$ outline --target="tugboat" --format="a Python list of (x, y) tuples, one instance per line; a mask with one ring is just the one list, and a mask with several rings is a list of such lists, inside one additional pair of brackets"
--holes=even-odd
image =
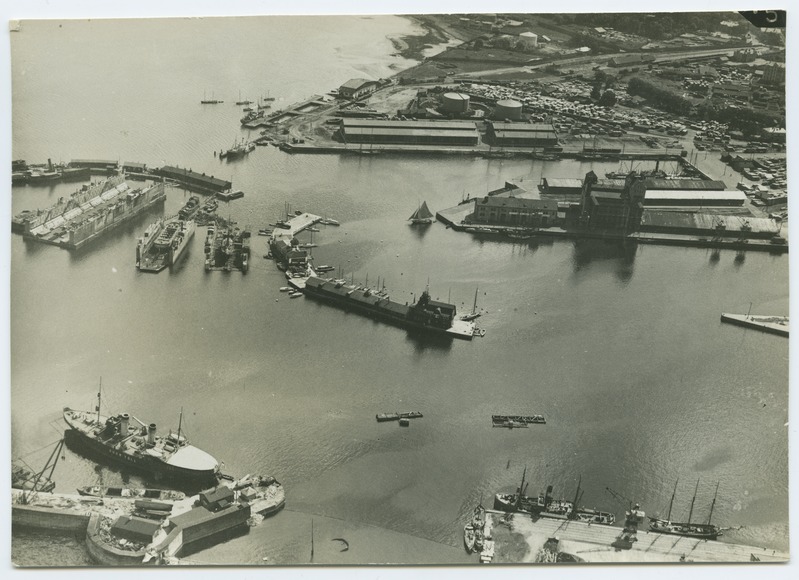
[(699, 480), (697, 482), (694, 495), (692, 499), (687, 523), (677, 523), (671, 521), (671, 515), (674, 499), (676, 494), (677, 482), (675, 482), (675, 487), (670, 501), (668, 513), (665, 519), (657, 517), (649, 517), (650, 523), (650, 530), (654, 532), (698, 538), (715, 540), (723, 532), (718, 527), (710, 523), (716, 499), (718, 488), (718, 482), (706, 524), (696, 523), (691, 522), (696, 495), (698, 490)]
[(65, 432), (65, 441), (71, 447), (100, 457), (109, 462), (146, 472), (158, 478), (169, 478), (192, 484), (213, 485), (217, 480), (219, 465), (216, 459), (204, 451), (191, 445), (182, 432), (182, 410), (180, 416), (177, 433), (169, 432), (167, 436), (157, 434), (156, 423), (147, 424), (126, 413), (105, 417), (100, 414), (101, 392), (100, 388), (95, 412), (74, 410), (68, 407), (64, 408), (63, 416), (69, 428)]

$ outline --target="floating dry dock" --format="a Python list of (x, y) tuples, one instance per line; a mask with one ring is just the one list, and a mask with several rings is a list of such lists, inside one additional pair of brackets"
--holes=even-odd
[(46, 210), (28, 211), (23, 212), (12, 219), (12, 231), (20, 233), (26, 238), (58, 246), (70, 250), (75, 250), (80, 248), (140, 214), (147, 209), (165, 200), (165, 189), (163, 183), (155, 183), (143, 188), (132, 188), (126, 183), (124, 175), (117, 175), (99, 183), (84, 186), (67, 198), (60, 198), (56, 204)]
[(740, 314), (721, 313), (721, 321), (762, 331), (787, 337), (789, 336), (789, 318), (784, 316), (746, 315)]

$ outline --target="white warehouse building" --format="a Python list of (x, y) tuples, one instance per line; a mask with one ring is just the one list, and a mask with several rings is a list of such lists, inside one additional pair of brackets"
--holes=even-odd
[(537, 47), (538, 41), (538, 35), (532, 32), (526, 32), (519, 34), (519, 43), (522, 47), (526, 49), (533, 48)]

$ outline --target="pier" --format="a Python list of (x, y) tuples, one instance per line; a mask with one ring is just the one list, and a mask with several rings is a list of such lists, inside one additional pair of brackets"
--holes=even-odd
[(51, 531), (56, 530), (75, 533), (85, 532), (86, 548), (94, 560), (103, 565), (131, 565), (164, 563), (178, 557), (185, 546), (201, 539), (205, 540), (247, 524), (249, 518), (256, 514), (267, 517), (280, 511), (285, 506), (285, 491), (281, 484), (272, 478), (254, 477), (232, 482), (226, 481), (216, 487), (180, 500), (158, 500), (158, 517), (141, 511), (142, 500), (134, 497), (96, 497), (56, 493), (12, 491), (12, 526)]
[(764, 332), (775, 334), (786, 337), (789, 337), (789, 318), (786, 316), (772, 316), (741, 314), (721, 313), (721, 321), (736, 325), (755, 329)]
[[(577, 562), (598, 563), (616, 563), (620, 562), (653, 563), (704, 562), (713, 563), (752, 562), (788, 562), (789, 555), (781, 551), (732, 543), (656, 533), (642, 530), (637, 530), (637, 541), (632, 543), (630, 549), (619, 549), (613, 546), (624, 529), (620, 527), (541, 517), (536, 521), (522, 514), (508, 514), (486, 510), (488, 519), (493, 519), (493, 533), (496, 550), (495, 563), (510, 563), (535, 562), (539, 552), (551, 538), (558, 538), (559, 552), (571, 555)], [(507, 548), (511, 532), (521, 535), (527, 544), (527, 553), (519, 558), (509, 554)]]

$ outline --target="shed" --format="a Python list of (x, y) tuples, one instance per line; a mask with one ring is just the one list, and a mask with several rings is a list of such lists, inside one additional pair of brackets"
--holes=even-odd
[(121, 538), (136, 542), (149, 544), (153, 539), (154, 534), (160, 527), (159, 523), (154, 521), (134, 516), (128, 516), (122, 515), (117, 518), (110, 530), (112, 535)]

